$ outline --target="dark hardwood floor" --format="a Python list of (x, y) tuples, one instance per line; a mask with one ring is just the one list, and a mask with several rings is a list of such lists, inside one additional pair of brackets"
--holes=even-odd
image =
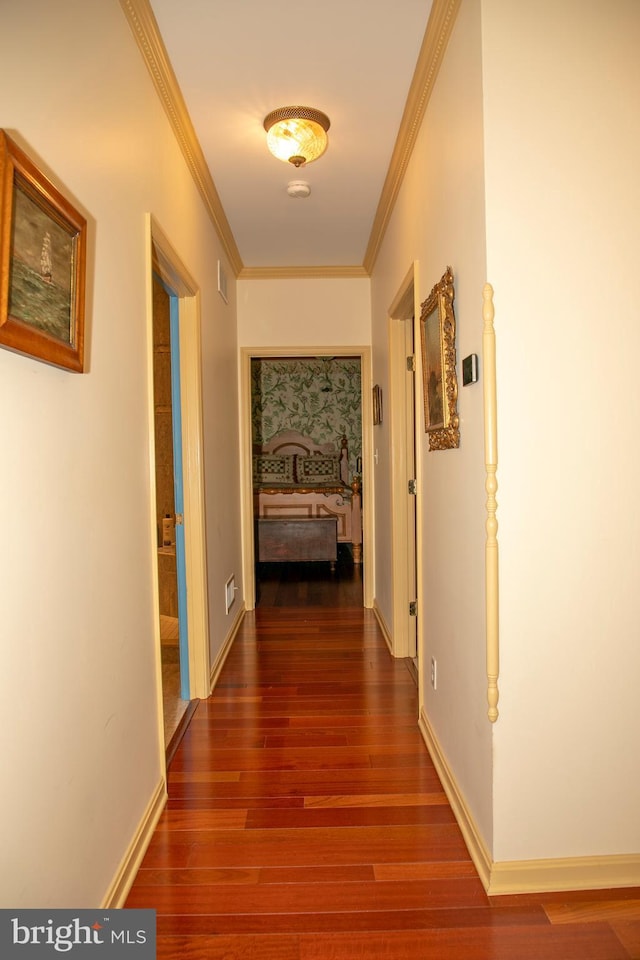
[(159, 960), (449, 960), (627, 960), (640, 958), (640, 889), (488, 898), (480, 884), (417, 727), (417, 690), (406, 662), (392, 660), (372, 613), (361, 607), (361, 572), (346, 560), (333, 575), (323, 563), (305, 571), (273, 563), (260, 572), (260, 603), (246, 616), (213, 695), (200, 703), (169, 768), (169, 801), (125, 905), (157, 909)]
[(353, 563), (349, 549), (340, 543), (335, 571), (331, 571), (329, 563), (323, 562), (293, 563), (260, 563), (257, 569), (256, 590), (257, 606), (262, 607), (272, 606), (279, 607), (312, 606), (331, 607), (361, 607), (363, 600), (362, 565)]

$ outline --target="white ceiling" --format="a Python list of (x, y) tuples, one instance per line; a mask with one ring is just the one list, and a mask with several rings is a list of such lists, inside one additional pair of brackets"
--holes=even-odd
[[(181, 0), (149, 0), (168, 58), (244, 268), (362, 267), (432, 5), (432, 0)], [(318, 108), (330, 116), (329, 148), (322, 158), (298, 170), (268, 153), (262, 121), (270, 110), (293, 103)], [(305, 179), (312, 189), (309, 199), (291, 199), (285, 190), (291, 179)]]

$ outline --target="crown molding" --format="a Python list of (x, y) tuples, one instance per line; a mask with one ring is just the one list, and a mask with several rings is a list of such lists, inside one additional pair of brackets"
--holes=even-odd
[(429, 99), (450, 37), (461, 0), (434, 0), (400, 126), (384, 185), (382, 191), (364, 258), (363, 265), (368, 275), (372, 273), (391, 215), (411, 157)]
[(363, 266), (351, 265), (353, 266), (331, 266), (271, 267), (243, 267), (237, 278), (243, 280), (286, 279), (343, 279), (368, 278), (369, 276)]
[(371, 276), (420, 128), (435, 81), (462, 0), (434, 0), (388, 170), (379, 201), (362, 266), (282, 267), (245, 267), (205, 159), (148, 0), (119, 0), (189, 168), (236, 277), (242, 279), (349, 278), (365, 278)]
[(232, 269), (237, 276), (243, 268), (242, 260), (225, 213), (198, 140), (154, 16), (148, 0), (119, 0), (150, 74), (159, 97), (164, 107), (184, 157), (222, 244)]

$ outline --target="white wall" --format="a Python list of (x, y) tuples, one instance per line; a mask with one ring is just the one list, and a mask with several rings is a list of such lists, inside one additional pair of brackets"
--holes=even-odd
[[(386, 314), (413, 260), (417, 260), (420, 301), (450, 263), (455, 274), (461, 449), (429, 454), (425, 437), (419, 451), (424, 512), (422, 673), (427, 717), (491, 857), (498, 862), (638, 853), (640, 778), (636, 762), (640, 710), (636, 684), (640, 671), (638, 570), (640, 458), (634, 445), (640, 409), (633, 359), (638, 349), (640, 161), (640, 7), (630, 0), (516, 4), (503, 0), (463, 0), (372, 281), (373, 380), (387, 386)], [(484, 465), (480, 385), (461, 388), (460, 361), (469, 352), (481, 353), (482, 287), (486, 279), (494, 286), (498, 350), (500, 605), (500, 718), (493, 729), (486, 720), (484, 649)], [(376, 474), (376, 599), (391, 622), (390, 557), (388, 429), (383, 423), (377, 441), (383, 453)], [(428, 660), (438, 659), (438, 691), (429, 689)]]
[(323, 279), (278, 280), (239, 280), (238, 285), (238, 342), (240, 347), (284, 348), (289, 347), (368, 345), (371, 339), (370, 306), (370, 281), (366, 279)]
[[(215, 289), (215, 265), (220, 249), (118, 3), (32, 0), (27, 4), (3, 4), (0, 38), (0, 112), (4, 128), (47, 170), (87, 215), (90, 232), (87, 309), (88, 371), (83, 375), (67, 373), (0, 348), (0, 448), (2, 452), (3, 547), (0, 551), (0, 622), (2, 626), (0, 819), (5, 826), (0, 866), (0, 906), (88, 906), (100, 904), (161, 776), (152, 585), (154, 558), (150, 495), (145, 236), (145, 213), (152, 212), (201, 289), (210, 570), (217, 582), (232, 569), (240, 572), (236, 420), (236, 336), (234, 307), (225, 308)], [(225, 628), (222, 588), (211, 595), (212, 648)]]
[[(454, 274), (461, 443), (459, 450), (429, 451), (423, 418), (419, 424), (420, 445), (417, 451), (423, 484), (419, 494), (423, 509), (422, 584), (425, 602), (419, 616), (426, 644), (421, 651), (422, 685), (426, 695), (425, 712), (487, 846), (491, 841), (492, 729), (486, 717), (484, 614), (484, 463), (481, 383), (462, 388), (461, 359), (469, 353), (481, 353), (482, 319), (482, 288), (486, 278), (484, 235), (484, 206), (480, 8), (476, 0), (462, 4), (391, 221), (374, 271), (372, 289), (374, 380), (388, 390), (387, 313), (413, 261), (418, 260), (418, 296), (422, 303), (450, 264)], [(376, 471), (376, 599), (387, 623), (392, 623), (391, 570), (389, 426), (386, 418), (376, 434), (380, 460)], [(438, 690), (429, 687), (430, 657), (435, 655), (438, 665)]]
[(501, 716), (496, 726), (495, 860), (503, 860), (640, 852), (640, 771), (637, 764), (640, 721), (640, 594), (638, 587), (640, 528), (640, 457), (637, 444), (640, 403), (636, 359), (640, 345), (640, 247), (638, 227), (640, 220), (640, 5), (634, 0), (551, 0), (515, 4), (507, 0), (482, 0), (484, 68), (488, 278), (495, 288), (499, 418), (498, 516), (501, 557)]
[[(236, 338), (234, 283), (228, 308), (215, 290), (215, 264), (221, 252), (118, 4), (32, 1), (3, 8), (0, 38), (0, 103), (3, 125), (60, 183), (89, 219), (88, 373), (76, 376), (0, 349), (0, 435), (4, 544), (0, 557), (3, 668), (0, 672), (0, 817), (6, 825), (0, 864), (0, 906), (88, 906), (100, 903), (162, 773), (156, 695), (147, 387), (144, 214), (151, 210), (201, 290), (211, 649), (216, 654), (228, 627), (221, 584), (240, 567), (236, 345), (267, 348), (374, 344), (373, 380), (387, 388), (387, 311), (413, 261), (418, 259), (421, 301), (450, 263), (456, 278), (458, 357), (481, 350), (481, 288), (486, 278), (495, 286), (499, 389), (499, 535), (501, 547), (501, 715), (494, 729), (486, 721), (482, 587), (484, 483), (480, 386), (460, 388), (461, 448), (430, 454), (425, 436), (418, 452), (424, 480), (425, 530), (423, 565), (428, 628), (423, 658), (438, 656), (439, 687), (424, 707), (481, 832), (496, 861), (639, 851), (637, 754), (640, 598), (637, 591), (640, 457), (634, 444), (640, 410), (634, 355), (640, 345), (638, 250), (640, 142), (639, 7), (635, 0), (511, 3), (506, 0), (464, 0), (371, 284), (366, 280), (240, 281)], [(386, 428), (380, 426), (376, 514), (377, 598), (390, 621)]]

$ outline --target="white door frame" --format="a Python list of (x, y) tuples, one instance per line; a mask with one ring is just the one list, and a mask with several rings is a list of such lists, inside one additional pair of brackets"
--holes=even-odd
[[(419, 348), (419, 326), (418, 263), (414, 261), (388, 311), (391, 461), (392, 587), (393, 608), (392, 621), (392, 652), (396, 657), (419, 656), (422, 619), (424, 615), (420, 588), (421, 526), (421, 504), (417, 438), (419, 385), (418, 380), (420, 365), (417, 355)], [(409, 409), (406, 358), (407, 323), (412, 323), (413, 354), (416, 358), (413, 388), (413, 409)], [(407, 448), (411, 442), (414, 450), (412, 473), (417, 482), (417, 491), (414, 504), (410, 499), (407, 487), (411, 451)], [(409, 600), (417, 600), (417, 624), (409, 615)]]
[[(208, 605), (204, 494), (200, 312), (198, 288), (153, 216), (148, 213), (146, 227), (148, 376), (148, 400), (150, 445), (151, 521), (152, 555), (155, 559), (158, 547), (156, 524), (153, 370), (153, 313), (152, 276), (154, 269), (178, 297), (181, 387), (185, 552), (187, 595), (188, 642), (190, 699), (207, 697), (210, 693), (209, 662)], [(159, 718), (162, 725), (162, 675), (159, 655), (160, 643), (159, 618), (156, 618), (156, 645), (158, 653), (158, 676)], [(152, 563), (152, 579), (155, 609), (159, 611), (159, 589), (157, 563)], [(159, 741), (164, 745), (164, 732)]]
[(240, 351), (240, 412), (241, 434), (241, 495), (242, 529), (243, 579), (245, 589), (245, 605), (247, 610), (254, 610), (256, 593), (254, 543), (254, 519), (252, 467), (251, 378), (251, 360), (255, 358), (286, 357), (347, 356), (361, 359), (362, 418), (363, 506), (363, 606), (373, 607), (373, 492), (371, 488), (373, 476), (371, 347), (365, 346), (339, 345), (341, 346), (289, 347), (268, 348), (260, 347), (243, 347)]

